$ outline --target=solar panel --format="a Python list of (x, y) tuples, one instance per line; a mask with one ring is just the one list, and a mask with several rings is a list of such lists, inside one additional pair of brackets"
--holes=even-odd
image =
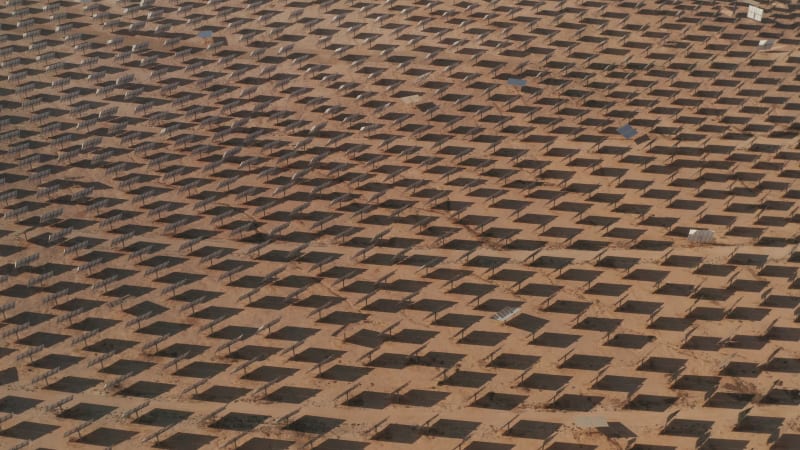
[(626, 124), (617, 129), (617, 132), (627, 139), (630, 139), (637, 135), (637, 131), (630, 125)]

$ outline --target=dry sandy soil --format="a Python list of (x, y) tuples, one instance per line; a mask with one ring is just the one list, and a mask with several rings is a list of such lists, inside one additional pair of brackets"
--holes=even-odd
[[(747, 3), (712, 1), (255, 1), (45, 2), (21, 0), (0, 6), (0, 209), (0, 448), (334, 449), (343, 450), (402, 448), (486, 450), (525, 449), (800, 449), (800, 357), (797, 292), (800, 154), (800, 6), (764, 2), (762, 22), (747, 17)], [(689, 237), (702, 229), (708, 239)]]

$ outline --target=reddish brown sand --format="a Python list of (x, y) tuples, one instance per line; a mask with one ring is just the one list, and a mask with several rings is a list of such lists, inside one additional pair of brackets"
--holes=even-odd
[[(0, 8), (1, 48), (0, 218), (0, 307), (0, 449), (23, 448), (169, 448), (472, 449), (800, 449), (797, 249), (800, 61), (798, 4), (765, 3), (762, 23), (747, 18), (746, 3), (685, 1), (528, 1), (234, 2), (9, 2)], [(690, 242), (689, 229), (713, 230), (713, 243)], [(210, 387), (230, 387), (230, 397), (210, 399)], [(304, 426), (315, 416), (331, 422), (329, 427)], [(535, 383), (545, 375), (561, 376), (550, 387)], [(430, 404), (412, 402), (416, 391), (426, 391)], [(504, 322), (494, 315), (506, 306), (514, 314)], [(347, 365), (352, 377), (326, 378)], [(628, 139), (617, 130), (630, 124), (637, 134)], [(163, 383), (163, 390), (142, 392), (147, 383)]]

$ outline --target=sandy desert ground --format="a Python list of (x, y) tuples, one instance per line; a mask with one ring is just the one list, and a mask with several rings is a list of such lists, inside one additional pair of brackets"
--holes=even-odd
[(800, 159), (800, 5), (763, 2), (761, 21), (748, 17), (748, 3), (715, 1), (508, 1), (58, 1), (10, 0), (0, 6), (0, 384), (0, 449), (396, 449), (800, 449), (799, 239)]

